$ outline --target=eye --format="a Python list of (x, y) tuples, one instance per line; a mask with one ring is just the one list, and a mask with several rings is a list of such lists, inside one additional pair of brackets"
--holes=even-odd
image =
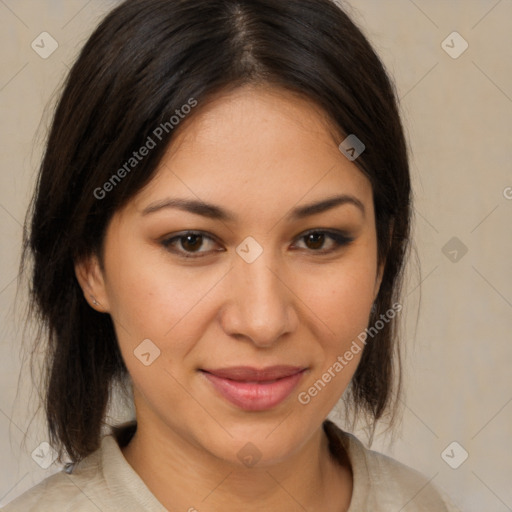
[[(353, 241), (353, 238), (345, 233), (337, 231), (316, 230), (312, 230), (300, 236), (298, 240), (304, 240), (307, 249), (320, 254), (326, 254), (331, 253), (342, 247), (347, 245)], [(327, 240), (331, 241), (330, 245), (327, 249), (323, 248)]]
[[(177, 254), (182, 257), (187, 258), (195, 258), (200, 257), (200, 255), (211, 251), (199, 251), (205, 240), (215, 243), (214, 239), (200, 232), (194, 232), (190, 231), (172, 237), (161, 242), (164, 247), (170, 251)], [(181, 246), (181, 250), (175, 246)], [(193, 255), (197, 252), (198, 256)]]
[[(198, 258), (212, 252), (220, 252), (224, 249), (199, 250), (204, 246), (204, 241), (209, 241), (211, 246), (218, 243), (214, 239), (202, 232), (187, 231), (164, 240), (160, 242), (167, 250), (184, 258)], [(308, 232), (300, 236), (297, 240), (304, 240), (306, 245), (306, 250), (320, 255), (334, 252), (340, 248), (351, 243), (354, 239), (345, 233), (337, 231), (320, 230), (316, 229)], [(324, 249), (325, 243), (330, 240), (330, 247)]]

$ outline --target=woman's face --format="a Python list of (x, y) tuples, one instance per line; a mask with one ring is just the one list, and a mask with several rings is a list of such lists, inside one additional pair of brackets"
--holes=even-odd
[[(344, 392), (356, 369), (362, 353), (355, 351), (353, 341), (367, 327), (371, 306), (380, 285), (372, 191), (369, 181), (337, 148), (341, 140), (334, 139), (317, 109), (310, 103), (281, 90), (244, 87), (218, 99), (184, 121), (152, 181), (123, 209), (116, 213), (107, 230), (104, 249), (104, 270), (85, 274), (90, 291), (113, 319), (122, 355), (133, 381), (137, 419), (147, 429), (241, 465), (253, 457), (262, 465), (284, 460), (311, 437)], [(304, 208), (340, 196), (340, 200), (328, 207)]]

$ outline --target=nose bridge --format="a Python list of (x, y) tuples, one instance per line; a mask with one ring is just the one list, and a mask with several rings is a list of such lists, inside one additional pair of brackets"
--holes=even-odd
[[(270, 248), (262, 251), (260, 255), (252, 262), (242, 256), (238, 256), (231, 274), (230, 291), (233, 300), (227, 327), (231, 334), (243, 335), (250, 338), (253, 342), (259, 345), (269, 345), (276, 341), (280, 336), (292, 328), (290, 315), (292, 306), (289, 289), (281, 282), (283, 271), (281, 267), (282, 262)], [(248, 248), (242, 244), (242, 248)]]

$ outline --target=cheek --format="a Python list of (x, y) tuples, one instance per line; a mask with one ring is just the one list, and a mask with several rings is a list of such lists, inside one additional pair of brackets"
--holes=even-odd
[(351, 253), (350, 257), (340, 259), (338, 265), (333, 265), (328, 274), (322, 269), (307, 273), (307, 279), (303, 281), (303, 289), (314, 315), (315, 336), (317, 343), (312, 373), (302, 386), (297, 398), (300, 404), (304, 405), (303, 413), (314, 415), (322, 414), (327, 415), (335, 405), (349, 384), (359, 364), (364, 348), (364, 343), (358, 338), (367, 328), (370, 311), (374, 296), (376, 273), (376, 259), (372, 257), (373, 251), (361, 248)]
[(329, 271), (324, 268), (313, 268), (304, 273), (308, 278), (302, 280), (303, 295), (307, 298), (307, 303), (324, 325), (327, 332), (331, 334), (329, 338), (336, 346), (356, 336), (367, 327), (370, 309), (374, 299), (376, 276), (376, 259), (372, 257), (372, 252), (365, 250), (357, 250), (345, 259), (340, 259), (338, 264), (329, 265)]
[(172, 264), (163, 249), (147, 247), (139, 242), (138, 246), (134, 243), (131, 249), (124, 251), (122, 247), (112, 248), (111, 254), (117, 254), (118, 258), (111, 258), (107, 272), (109, 276), (108, 293), (111, 304), (111, 313), (117, 326), (117, 333), (121, 349), (129, 355), (144, 339), (151, 339), (158, 347), (164, 356), (172, 349), (172, 359), (176, 360), (188, 351), (195, 340), (200, 339), (206, 323), (212, 320), (210, 295), (225, 273), (225, 269), (201, 268)]

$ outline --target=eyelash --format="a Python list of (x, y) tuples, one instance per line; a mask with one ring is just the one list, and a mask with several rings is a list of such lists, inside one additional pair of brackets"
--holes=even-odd
[[(305, 249), (317, 255), (323, 255), (330, 254), (338, 250), (342, 247), (347, 246), (355, 239), (342, 232), (327, 230), (314, 229), (302, 234), (297, 238), (300, 240), (314, 234), (321, 234), (325, 235), (333, 241), (335, 245), (334, 249), (328, 250), (321, 250)], [(165, 249), (185, 259), (194, 259), (203, 257), (203, 255), (209, 253), (199, 252), (189, 252), (177, 250), (171, 246), (176, 242), (182, 240), (191, 235), (203, 237), (203, 241), (205, 239), (211, 240), (215, 242), (215, 239), (203, 232), (197, 231), (188, 231), (183, 233), (161, 241), (161, 243)], [(217, 253), (222, 251), (213, 251)]]

